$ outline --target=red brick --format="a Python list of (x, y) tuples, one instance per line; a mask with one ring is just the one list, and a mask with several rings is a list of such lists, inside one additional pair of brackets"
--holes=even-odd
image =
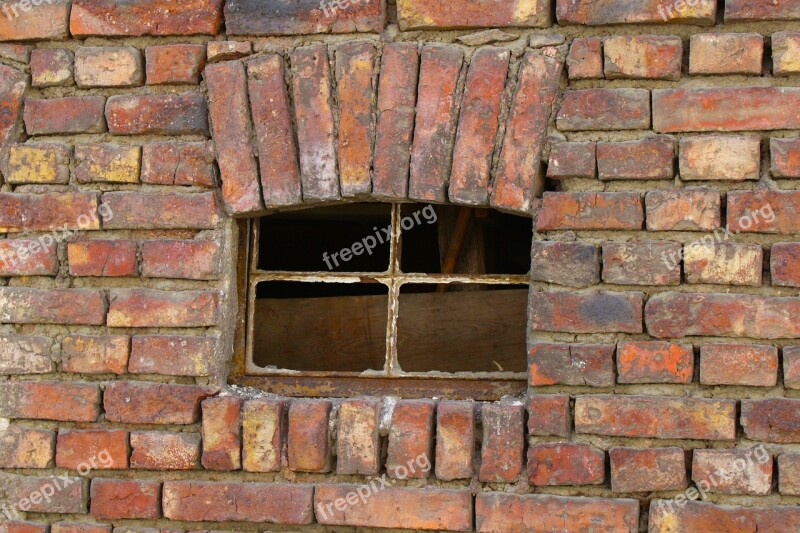
[(219, 253), (219, 243), (212, 241), (186, 241), (171, 240), (167, 241), (147, 241), (142, 244), (142, 276), (149, 277), (195, 279), (216, 279), (220, 274)]
[(613, 79), (617, 78), (628, 79), (651, 79), (676, 80), (680, 79), (682, 58), (683, 52), (681, 38), (674, 36), (652, 35), (642, 35), (638, 36), (616, 36), (606, 37), (603, 44), (604, 56), (604, 70), (606, 78)]
[(50, 533), (111, 533), (112, 526), (108, 525), (93, 523), (65, 522), (59, 522), (51, 525)]
[(401, 400), (394, 406), (388, 438), (388, 452), (386, 462), (386, 471), (389, 476), (399, 479), (426, 479), (430, 472), (433, 459), (433, 448), (434, 432), (433, 419), (436, 406), (433, 400)]
[(131, 343), (131, 357), (129, 367), (130, 372), (136, 374), (152, 374), (186, 376), (208, 376), (211, 371), (211, 366), (216, 356), (217, 339), (211, 337), (154, 335), (152, 336), (133, 336)]
[(641, 230), (644, 222), (644, 212), (640, 195), (636, 193), (612, 192), (608, 193), (590, 192), (545, 192), (543, 206), (536, 223), (537, 230), (563, 230), (567, 229), (584, 230)]
[(18, 139), (22, 132), (22, 123), (19, 119), (23, 104), (23, 95), (28, 86), (28, 80), (25, 74), (11, 67), (4, 65), (0, 65), (0, 112), (0, 148), (5, 148), (9, 143)]
[(288, 464), (290, 470), (304, 472), (329, 472), (331, 467), (331, 454), (329, 434), (329, 418), (331, 410), (331, 402), (327, 400), (293, 400), (289, 406), (288, 423)]
[(653, 89), (653, 129), (660, 132), (709, 131), (741, 131), (795, 129), (800, 128), (800, 116), (793, 112), (800, 106), (800, 88), (788, 87), (725, 87), (721, 88)]
[[(735, 449), (728, 450), (716, 449), (698, 449), (693, 451), (692, 470), (692, 479), (699, 486), (703, 481), (708, 488), (704, 487), (707, 492), (726, 494), (737, 494), (766, 495), (770, 494), (772, 487), (773, 457), (762, 447), (760, 451)], [(718, 472), (725, 472), (727, 476), (720, 476)]]
[(687, 488), (686, 461), (684, 450), (678, 447), (641, 449), (634, 448), (614, 447), (609, 452), (611, 467), (611, 485), (614, 492), (620, 493), (683, 490)]
[(102, 373), (125, 374), (127, 368), (130, 349), (130, 342), (128, 336), (106, 336), (72, 335), (63, 339), (61, 347), (62, 365), (62, 370), (68, 372), (92, 374)]
[(648, 332), (655, 337), (712, 336), (746, 337), (771, 339), (782, 338), (792, 338), (800, 335), (800, 323), (793, 319), (800, 311), (800, 299), (738, 294), (685, 293), (662, 293), (649, 298), (645, 310), (645, 316)]
[(57, 246), (44, 246), (39, 239), (3, 239), (0, 243), (0, 275), (8, 277), (23, 276), (32, 276), (55, 275), (58, 270)]
[(163, 488), (164, 516), (169, 519), (196, 522), (221, 522), (226, 521), (289, 524), (310, 524), (313, 520), (312, 502), (314, 486), (299, 484), (249, 483), (224, 483), (200, 481), (166, 481)]
[(130, 444), (131, 448), (130, 465), (131, 469), (160, 470), (192, 470), (199, 466), (201, 442), (200, 435), (195, 433), (139, 432), (133, 431), (130, 435)]
[(6, 182), (13, 184), (38, 183), (54, 184), (55, 183), (64, 184), (69, 182), (69, 168), (71, 151), (70, 147), (62, 143), (34, 142), (35, 143), (17, 144), (9, 146), (8, 157), (4, 165), (3, 172)]
[(712, 231), (721, 227), (721, 200), (720, 193), (716, 191), (700, 189), (683, 189), (679, 190), (655, 191), (648, 192), (645, 197), (645, 203), (647, 215), (647, 231)]
[(51, 351), (53, 342), (51, 338), (44, 336), (20, 335), (13, 335), (0, 336), (0, 374), (39, 374), (53, 372), (54, 364), (51, 358)]
[(106, 385), (104, 397), (104, 407), (107, 421), (134, 424), (192, 424), (199, 421), (199, 410), (201, 400), (212, 395), (215, 391), (209, 387), (137, 382), (113, 382)]
[(796, 139), (788, 139), (772, 138), (770, 141), (771, 163), (771, 171), (772, 175), (778, 178), (796, 178), (800, 177), (800, 140)]
[(794, 453), (782, 453), (777, 457), (779, 478), (779, 492), (783, 495), (800, 495), (800, 454)]
[(524, 408), (521, 404), (513, 403), (496, 403), (483, 405), (481, 413), (483, 432), (479, 478), (480, 482), (515, 482), (522, 472), (525, 439), (524, 434)]
[[(282, 56), (275, 54), (268, 54), (247, 63), (249, 98), (258, 146), (261, 185), (264, 201), (268, 207), (298, 204), (302, 202), (301, 181), (297, 147), (292, 119), (293, 114), (290, 104), (286, 86), (284, 60)], [(238, 147), (232, 146), (233, 154)]]
[(755, 180), (759, 179), (760, 161), (760, 137), (751, 135), (745, 136), (706, 135), (698, 136), (682, 137), (680, 141), (680, 153), (679, 166), (681, 179), (685, 181), (698, 180), (727, 180), (732, 181)]
[(630, 0), (623, 3), (599, 3), (569, 0), (555, 0), (557, 8), (557, 16), (560, 24), (604, 25), (614, 24), (657, 23), (661, 24), (670, 22), (711, 26), (715, 23), (716, 7), (716, 0), (700, 0), (691, 4), (686, 3), (665, 4), (658, 0)]
[(339, 110), (338, 149), (338, 165), (342, 195), (347, 197), (371, 193), (370, 173), (372, 154), (372, 141), (374, 137), (374, 112), (372, 100), (373, 92), (373, 68), (377, 55), (374, 45), (368, 42), (351, 42), (337, 46), (335, 50), (335, 74), (337, 85), (337, 99)]
[(596, 177), (596, 142), (562, 142), (552, 146), (550, 153), (547, 172), (547, 177), (551, 179), (584, 178), (589, 179)]
[(510, 0), (499, 4), (490, 0), (468, 0), (454, 10), (451, 3), (446, 0), (398, 0), (397, 4), (399, 25), (402, 30), (431, 28), (430, 29), (497, 27), (547, 27), (551, 25), (550, 2), (545, 0)]
[(190, 291), (170, 291), (150, 289), (111, 289), (109, 302), (108, 327), (202, 327), (215, 325), (218, 317), (218, 304), (219, 296), (217, 292), (204, 290)]
[(575, 38), (572, 43), (568, 54), (566, 60), (567, 67), (570, 79), (582, 79), (603, 78), (603, 53), (602, 49), (603, 43), (602, 39), (595, 37), (588, 38)]
[(657, 136), (635, 141), (617, 142), (599, 142), (596, 147), (598, 175), (601, 180), (630, 179), (672, 179), (674, 175), (674, 157), (675, 147), (674, 142), (669, 136)]
[(104, 217), (103, 223), (104, 229), (212, 229), (219, 223), (219, 211), (214, 193), (142, 193), (130, 191), (120, 191), (103, 193), (101, 211), (106, 210), (114, 215)]
[(529, 480), (534, 486), (571, 485), (585, 485), (602, 484), (605, 476), (605, 455), (603, 451), (582, 443), (545, 443), (532, 446), (528, 451), (528, 466)]
[(201, 405), (202, 411), (202, 429), (203, 451), (201, 462), (204, 468), (208, 470), (228, 471), (241, 469), (241, 414), (242, 400), (235, 397), (218, 397), (204, 400)]
[(52, 466), (54, 453), (55, 433), (49, 430), (14, 426), (10, 426), (0, 431), (0, 468), (28, 468), (33, 469), (48, 468)]
[(4, 43), (0, 43), (0, 57), (20, 63), (29, 63), (30, 61), (33, 46), (29, 44), (13, 43), (6, 42)]
[(645, 89), (584, 89), (568, 91), (564, 93), (562, 104), (557, 116), (557, 127), (563, 131), (588, 130), (645, 129), (650, 128), (650, 92)]
[[(334, 485), (322, 484), (316, 486), (314, 497), (314, 507), (319, 524), (426, 530), (468, 531), (472, 527), (472, 498), (468, 490), (414, 489), (390, 487), (373, 493), (368, 499), (348, 497), (350, 493), (357, 495), (358, 485)], [(386, 512), (390, 508), (394, 512)]]
[(259, 36), (282, 35), (297, 35), (323, 33), (379, 32), (383, 29), (385, 17), (385, 4), (379, 0), (365, 0), (355, 3), (341, 4), (309, 2), (288, 2), (284, 0), (228, 0), (225, 4), (225, 27), (228, 35), (246, 35)]
[(45, 48), (43, 49), (35, 49), (30, 52), (31, 86), (39, 87), (69, 86), (73, 84), (73, 58), (72, 54), (69, 50), (56, 48)]
[(690, 383), (693, 377), (694, 363), (694, 357), (692, 345), (663, 342), (634, 341), (619, 343), (616, 356), (618, 383)]
[(529, 327), (531, 331), (547, 331), (581, 333), (606, 333), (617, 332), (642, 333), (642, 318), (643, 294), (639, 292), (619, 292), (593, 291), (586, 293), (555, 291), (546, 292), (537, 292), (531, 295), (529, 307)]
[(118, 95), (109, 97), (106, 107), (106, 116), (109, 132), (118, 135), (208, 135), (208, 112), (205, 99), (202, 94), (185, 93), (181, 94), (131, 95)]
[(775, 76), (785, 76), (800, 73), (800, 32), (794, 31), (782, 31), (772, 35), (773, 70)]
[(531, 276), (532, 280), (575, 287), (585, 287), (599, 283), (600, 277), (600, 255), (598, 247), (592, 244), (577, 242), (543, 241), (534, 241), (532, 247)]
[(480, 492), (475, 498), (476, 531), (484, 533), (507, 533), (511, 531), (553, 531), (564, 530), (566, 523), (571, 531), (594, 531), (635, 533), (639, 526), (639, 502), (631, 499), (614, 499), (571, 497), (544, 495), (518, 495), (499, 492)]
[(448, 480), (472, 478), (474, 473), (473, 466), (475, 454), (475, 408), (473, 403), (467, 402), (441, 401), (437, 407), (436, 430), (436, 447), (435, 470), (437, 479)]
[(76, 37), (96, 35), (101, 36), (181, 35), (217, 35), (221, 24), (222, 0), (138, 0), (134, 2), (121, 3), (110, 0), (73, 0), (70, 22), (70, 32)]
[(75, 52), (74, 68), (75, 82), (79, 88), (106, 87), (133, 87), (143, 85), (144, 81), (144, 64), (141, 52), (136, 48), (129, 46), (106, 46), (102, 47), (78, 47)]
[(128, 431), (99, 429), (93, 430), (70, 430), (60, 429), (56, 449), (56, 466), (78, 471), (82, 474), (89, 470), (118, 469), (128, 469)]
[(210, 188), (216, 186), (216, 173), (214, 166), (215, 157), (212, 142), (164, 142), (162, 143), (147, 143), (143, 145), (142, 157), (141, 182), (162, 185), (192, 185)]
[(161, 85), (198, 84), (200, 74), (205, 62), (205, 46), (198, 44), (173, 44), (171, 45), (163, 45), (149, 46), (145, 49), (146, 61), (146, 76), (148, 85)]
[(85, 514), (87, 510), (88, 490), (88, 485), (82, 478), (65, 475), (56, 478), (62, 490), (56, 490), (54, 495), (47, 500), (42, 496), (52, 490), (46, 486), (54, 487), (54, 476), (40, 477), (26, 476), (7, 474), (0, 474), (0, 485), (3, 489), (5, 500), (8, 504), (3, 506), (7, 509), (18, 509), (25, 512), (38, 513)]
[(762, 64), (764, 53), (763, 37), (759, 34), (751, 33), (705, 33), (692, 35), (690, 39), (689, 73), (697, 75), (720, 74), (743, 74), (760, 75), (762, 71)]
[(103, 290), (79, 289), (42, 289), (7, 287), (1, 287), (0, 292), (0, 319), (3, 323), (24, 324), (55, 324), (88, 325), (103, 325), (105, 321), (106, 300)]
[(94, 133), (102, 133), (106, 131), (106, 124), (104, 113), (106, 98), (102, 96), (77, 96), (48, 99), (38, 99), (26, 98), (23, 116), (26, 131), (30, 135)]
[(800, 7), (795, 0), (726, 0), (724, 14), (725, 22), (756, 20), (800, 20)]
[(68, 38), (68, 21), (70, 10), (69, 2), (56, 1), (50, 2), (39, 1), (30, 3), (18, 2), (6, 4), (0, 23), (0, 41), (54, 40), (63, 40)]
[(4, 533), (47, 533), (48, 529), (48, 525), (46, 524), (31, 522), (24, 522), (19, 521), (15, 522), (0, 522), (0, 530)]
[(0, 417), (9, 418), (86, 422), (92, 422), (96, 420), (99, 414), (100, 392), (96, 384), (73, 382), (11, 382), (5, 381), (0, 386)]
[(114, 240), (94, 239), (69, 243), (67, 247), (70, 275), (75, 276), (99, 276), (110, 277), (133, 276), (137, 274), (136, 242), (127, 240)]
[(160, 509), (161, 487), (160, 482), (134, 480), (94, 478), (91, 483), (91, 516), (102, 520), (123, 519), (156, 519), (161, 517)]
[(283, 435), (285, 426), (284, 419), (286, 408), (286, 402), (281, 399), (274, 399), (265, 398), (248, 400), (243, 407), (243, 444), (242, 457), (244, 470), (250, 472), (275, 472), (280, 471), (282, 464)]
[(377, 102), (378, 114), (373, 165), (373, 195), (379, 198), (398, 199), (407, 198), (411, 143), (414, 126), (419, 59), (417, 43), (389, 43), (383, 47)]
[(204, 75), (208, 89), (209, 114), (222, 184), (222, 194), (226, 210), (232, 214), (243, 214), (261, 211), (263, 205), (259, 189), (255, 155), (251, 142), (253, 128), (248, 109), (247, 84), (245, 69), (240, 61), (232, 61), (207, 66)]
[[(336, 166), (336, 156), (330, 73), (326, 45), (320, 44), (295, 49), (290, 56), (292, 75), (292, 83), (296, 130), (298, 141), (303, 199), (307, 201), (335, 200), (341, 196)], [(225, 9), (233, 7), (228, 4)]]
[(252, 43), (249, 41), (209, 41), (207, 44), (206, 54), (208, 63), (233, 60), (248, 56), (252, 54)]
[(760, 286), (762, 278), (763, 250), (759, 244), (714, 243), (709, 246), (704, 242), (698, 241), (684, 246), (684, 267), (685, 279), (687, 283), (707, 283), (718, 284)]
[(769, 233), (792, 234), (800, 231), (800, 215), (796, 208), (800, 200), (800, 191), (775, 191), (760, 190), (756, 191), (733, 191), (728, 193), (727, 227), (730, 232), (746, 232)]
[(569, 438), (571, 430), (570, 397), (565, 394), (528, 394), (527, 399), (528, 420), (527, 427), (529, 435), (544, 436), (557, 436)]
[(610, 436), (667, 439), (734, 440), (736, 435), (736, 400), (717, 400), (682, 397), (599, 395), (593, 396), (584, 395), (576, 397), (575, 408), (575, 432)]
[(529, 385), (534, 387), (560, 384), (565, 385), (582, 385), (600, 387), (613, 386), (614, 382), (613, 358), (615, 345), (593, 345), (534, 343), (529, 350)]
[(381, 449), (379, 437), (379, 422), (381, 401), (373, 399), (354, 399), (343, 401), (339, 408), (338, 417), (337, 450), (337, 462), (336, 473), (341, 474), (351, 474), (376, 475), (380, 469), (380, 459)]
[(786, 346), (783, 350), (783, 362), (784, 384), (787, 389), (800, 389), (800, 347), (796, 346)]
[(747, 437), (751, 440), (781, 443), (800, 443), (800, 399), (791, 399), (778, 398), (762, 400), (741, 400), (741, 424)]
[(523, 58), (518, 75), (518, 80), (506, 125), (503, 147), (500, 153), (491, 193), (491, 205), (498, 209), (529, 213), (532, 207), (533, 197), (541, 194), (544, 181), (544, 171), (541, 158), (552, 107), (558, 88), (563, 62), (534, 52), (527, 52)]
[[(680, 270), (681, 244), (676, 242), (668, 241), (635, 241), (631, 242), (607, 242), (603, 244), (603, 279), (606, 283), (640, 285), (679, 285), (681, 280)], [(671, 258), (677, 258), (677, 263), (672, 263)]]

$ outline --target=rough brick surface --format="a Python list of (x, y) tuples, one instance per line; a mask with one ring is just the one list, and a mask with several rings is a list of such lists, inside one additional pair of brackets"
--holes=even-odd
[(779, 493), (786, 495), (800, 495), (800, 454), (792, 453), (781, 453), (777, 459), (777, 464), (779, 475)]
[[(6, 506), (10, 513), (16, 509), (27, 512), (42, 513), (84, 514), (87, 512), (88, 484), (84, 479), (65, 474), (61, 481), (62, 490), (58, 491), (48, 500), (43, 497), (43, 491), (51, 492), (44, 487), (53, 483), (53, 477), (26, 476), (2, 473), (0, 477), (0, 493), (12, 504)], [(38, 499), (34, 493), (42, 494)]]
[(693, 243), (684, 247), (683, 251), (685, 279), (687, 283), (704, 283), (734, 285), (761, 286), (762, 277), (763, 251), (761, 245), (753, 244), (714, 243), (710, 245)]
[(475, 453), (475, 406), (470, 402), (461, 402), (441, 401), (437, 408), (436, 429), (436, 451), (435, 470), (437, 478), (447, 480), (469, 478), (473, 476), (473, 464)]
[(619, 292), (593, 291), (585, 293), (554, 291), (533, 293), (529, 305), (529, 327), (531, 331), (547, 331), (581, 333), (619, 332), (638, 333), (642, 332), (642, 320), (643, 294), (638, 292)]
[(370, 399), (345, 400), (339, 407), (338, 420), (336, 473), (341, 474), (351, 474), (374, 475), (380, 470), (379, 416), (381, 404), (380, 400)]
[(596, 142), (564, 142), (551, 146), (547, 172), (547, 177), (551, 179), (583, 178), (590, 179), (596, 176)]
[(95, 239), (91, 240), (69, 243), (67, 248), (70, 273), (74, 276), (100, 276), (109, 277), (132, 276), (137, 275), (136, 243), (128, 240), (114, 240)]
[(39, 374), (51, 372), (54, 368), (54, 364), (51, 358), (51, 350), (52, 340), (44, 336), (11, 335), (7, 336), (0, 336), (0, 371), (4, 374)]
[(104, 229), (177, 229), (181, 228), (210, 229), (218, 224), (220, 216), (215, 193), (178, 193), (170, 192), (145, 194), (137, 192), (120, 191), (103, 193), (101, 212), (103, 208), (113, 215), (104, 217), (103, 223)]
[(283, 400), (261, 399), (248, 400), (244, 405), (242, 416), (242, 459), (244, 471), (253, 472), (269, 472), (280, 471), (282, 464), (282, 442), (285, 424), (284, 419), (286, 405)]
[(241, 468), (241, 411), (242, 403), (241, 399), (234, 397), (209, 398), (202, 402), (202, 430), (203, 452), (201, 460), (203, 467), (208, 470), (226, 471), (237, 470)]
[(596, 284), (600, 279), (600, 251), (598, 247), (590, 244), (575, 242), (543, 241), (534, 241), (532, 247), (531, 276), (533, 280), (575, 287), (584, 287)]
[(524, 406), (513, 403), (497, 403), (484, 405), (481, 412), (482, 417), (483, 433), (479, 479), (483, 482), (514, 482), (521, 475), (523, 466), (524, 434)]
[(734, 136), (708, 135), (698, 136), (682, 137), (680, 141), (680, 153), (679, 166), (681, 179), (686, 181), (697, 180), (723, 180), (738, 181), (758, 179), (760, 166), (760, 138), (756, 136)]
[(772, 1), (760, 0), (753, 1), (737, 0), (729, 0), (725, 2), (724, 18), (726, 22), (731, 21), (758, 20), (800, 20), (800, 6), (795, 2), (791, 0)]
[(309, 401), (297, 400), (290, 403), (288, 421), (288, 467), (294, 471), (323, 472), (331, 471), (331, 448), (329, 440), (329, 418), (332, 407), (330, 401)]
[(773, 63), (773, 71), (776, 76), (792, 75), (800, 72), (800, 32), (794, 31), (786, 31), (773, 34), (772, 39)]
[(763, 37), (759, 34), (729, 33), (708, 33), (692, 35), (690, 39), (689, 73), (698, 75), (709, 74), (746, 74), (757, 75), (761, 74), (764, 51)]
[(341, 4), (331, 3), (321, 4), (314, 0), (227, 0), (224, 7), (226, 31), (231, 35), (295, 35), (325, 33), (378, 32), (383, 28), (385, 16), (385, 3), (379, 0), (366, 0), (356, 3)]
[(528, 359), (529, 365), (529, 382), (530, 386), (563, 385), (583, 385), (599, 387), (613, 386), (614, 382), (613, 358), (614, 350), (614, 345), (578, 345), (537, 343), (530, 347)]
[(800, 244), (792, 243), (776, 243), (771, 247), (770, 252), (771, 277), (773, 285), (795, 287), (800, 286)]
[(572, 229), (577, 230), (603, 229), (608, 230), (640, 230), (644, 222), (644, 212), (640, 195), (636, 193), (593, 193), (545, 192), (543, 206), (536, 223), (537, 229), (542, 230)]
[(584, 89), (565, 92), (557, 117), (557, 124), (559, 129), (567, 131), (582, 130), (646, 129), (650, 126), (650, 92), (643, 89)]
[(794, 191), (735, 191), (728, 194), (727, 226), (729, 231), (789, 234), (797, 233), (800, 229), (800, 214), (793, 208), (800, 199), (800, 192)]
[(137, 374), (153, 374), (187, 376), (207, 376), (210, 372), (217, 342), (213, 337), (155, 335), (153, 336), (136, 336), (131, 339), (131, 354), (129, 366), (129, 372)]
[(189, 433), (152, 432), (143, 432), (135, 431), (130, 433), (130, 445), (131, 449), (130, 466), (134, 469), (157, 470), (190, 470), (199, 466), (201, 441), (200, 435)]
[[(752, 450), (723, 450), (719, 449), (707, 450), (694, 450), (692, 461), (692, 479), (698, 484), (705, 480), (708, 484), (713, 475), (715, 483), (707, 491), (726, 494), (744, 494), (761, 495), (770, 494), (772, 487), (773, 465), (773, 457), (762, 448), (763, 452)], [(718, 472), (727, 472), (729, 476), (720, 476), (722, 479), (716, 479)]]
[(31, 86), (38, 87), (69, 86), (73, 84), (73, 76), (74, 70), (72, 53), (68, 50), (57, 48), (34, 49), (30, 52)]
[(636, 448), (614, 447), (609, 452), (611, 468), (611, 482), (612, 490), (619, 493), (664, 491), (673, 490), (682, 490), (687, 487), (686, 464), (685, 452), (679, 447), (642, 449)]
[(800, 442), (800, 400), (792, 399), (777, 398), (764, 400), (741, 400), (741, 422), (746, 436), (752, 440), (782, 443), (796, 443)]
[(598, 176), (602, 180), (635, 179), (672, 179), (674, 175), (674, 161), (675, 143), (669, 136), (658, 136), (643, 139), (638, 141), (616, 142), (605, 142), (597, 143), (596, 151)]
[(782, 178), (800, 177), (800, 141), (795, 139), (782, 139), (774, 138), (770, 140), (771, 164), (771, 172), (775, 177)]
[(651, 231), (712, 231), (721, 227), (721, 194), (716, 191), (700, 189), (683, 189), (672, 191), (651, 191), (646, 194), (645, 201), (647, 229)]
[(595, 485), (603, 483), (605, 476), (605, 453), (601, 450), (582, 443), (548, 443), (533, 446), (529, 448), (527, 457), (529, 482), (536, 486), (569, 485)]
[(645, 35), (632, 37), (626, 36), (615, 36), (605, 38), (603, 43), (605, 76), (610, 79), (620, 78), (677, 80), (681, 77), (682, 43), (680, 37), (670, 36)]
[(800, 389), (800, 347), (796, 346), (788, 346), (783, 349), (783, 359), (784, 385), (790, 389)]
[(67, 2), (57, 2), (46, 2), (14, 3), (7, 6), (0, 21), (0, 41), (53, 40), (62, 40), (68, 38), (68, 22), (71, 5)]
[(199, 421), (200, 401), (214, 393), (212, 388), (198, 386), (161, 384), (140, 382), (111, 382), (106, 387), (104, 397), (104, 407), (108, 421), (136, 424), (190, 424)]
[(149, 289), (113, 289), (109, 296), (108, 327), (193, 327), (212, 326), (216, 323), (218, 314), (218, 293), (209, 291), (180, 291), (174, 292)]
[(218, 243), (210, 240), (195, 241), (161, 240), (159, 241), (148, 241), (142, 244), (142, 275), (146, 277), (165, 278), (200, 279), (216, 279), (220, 273), (220, 248)]
[(16, 144), (9, 147), (8, 157), (3, 174), (7, 182), (14, 184), (36, 183), (59, 184), (69, 183), (69, 167), (71, 151), (68, 146), (60, 143), (37, 143)]
[(85, 373), (89, 374), (100, 373), (125, 374), (128, 364), (130, 349), (130, 342), (128, 336), (111, 336), (71, 335), (64, 338), (61, 345), (62, 365), (65, 372)]
[(35, 99), (29, 98), (25, 100), (24, 114), (25, 128), (29, 135), (59, 134), (100, 133), (107, 131), (104, 113), (106, 98), (101, 96), (81, 96), (47, 99)]
[(118, 95), (109, 97), (105, 112), (109, 130), (112, 134), (127, 135), (208, 135), (208, 113), (205, 99), (201, 94), (185, 93), (181, 94), (133, 95)]
[(111, 0), (74, 0), (70, 17), (70, 31), (73, 36), (87, 36), (91, 35), (108, 36), (174, 35), (217, 34), (221, 22), (222, 0), (139, 0), (135, 2), (118, 3)]
[(499, 5), (488, 0), (469, 0), (458, 9), (452, 9), (452, 5), (446, 0), (398, 0), (398, 18), (401, 29), (405, 30), (412, 29), (434, 28), (439, 29), (481, 27), (547, 27), (550, 23), (550, 2), (546, 0), (510, 0)]
[(688, 383), (692, 381), (694, 365), (694, 355), (691, 345), (665, 342), (634, 342), (620, 343), (617, 348), (616, 359), (617, 367), (618, 383)]
[(528, 421), (527, 430), (530, 435), (545, 436), (558, 436), (566, 438), (570, 437), (571, 424), (570, 399), (568, 395), (560, 394), (529, 394), (528, 399)]
[(80, 47), (75, 51), (74, 62), (74, 75), (77, 86), (81, 88), (104, 87), (130, 87), (142, 85), (144, 81), (144, 62), (141, 52), (136, 48), (129, 46), (120, 46), (118, 47)]
[(48, 430), (15, 426), (9, 426), (0, 432), (0, 468), (28, 468), (35, 469), (52, 467), (55, 438), (55, 433)]
[(786, 506), (756, 507), (749, 508), (715, 505), (710, 503), (693, 501), (684, 501), (682, 507), (669, 500), (652, 500), (649, 519), (651, 530), (655, 533), (666, 533), (673, 530), (677, 527), (679, 531), (728, 531), (745, 530), (775, 533), (785, 530), (786, 524), (795, 523), (800, 519), (800, 511), (795, 507)]
[(96, 470), (109, 469), (126, 469), (128, 465), (128, 431), (116, 430), (97, 430), (59, 430), (56, 450), (56, 463), (58, 467), (84, 472), (88, 469)]
[(145, 51), (146, 57), (146, 79), (148, 85), (163, 85), (198, 84), (200, 74), (205, 62), (205, 46), (197, 44), (177, 44), (175, 45), (160, 45), (147, 47)]
[(681, 244), (670, 241), (637, 241), (624, 243), (618, 242), (611, 242), (603, 244), (602, 250), (603, 256), (603, 280), (607, 283), (626, 285), (678, 285), (680, 281), (680, 266), (673, 263), (675, 257), (679, 260), (681, 252)]
[(392, 419), (389, 431), (387, 452), (386, 467), (387, 474), (397, 479), (423, 479), (428, 477), (434, 457), (433, 453), (434, 431), (433, 420), (436, 407), (434, 402), (430, 400), (402, 400), (395, 405), (392, 415)]
[(566, 61), (569, 77), (571, 79), (581, 79), (602, 78), (604, 74), (603, 69), (603, 53), (602, 51), (603, 43), (602, 39), (595, 37), (588, 38), (577, 38), (573, 40)]
[(216, 183), (216, 171), (214, 165), (215, 158), (212, 144), (208, 142), (165, 142), (163, 143), (146, 143), (142, 149), (141, 180), (144, 183), (163, 185), (195, 185), (203, 187), (214, 187)]
[(122, 480), (114, 479), (100, 479), (94, 478), (91, 483), (91, 514), (95, 517), (102, 520), (123, 519), (155, 519), (160, 517), (161, 483), (153, 481)]
[(77, 382), (4, 382), (0, 388), (0, 416), (7, 418), (23, 418), (63, 421), (92, 422), (96, 420), (99, 414), (100, 391), (97, 385)]
[(106, 307), (106, 299), (103, 291), (88, 289), (40, 289), (1, 287), (0, 292), (0, 321), (5, 323), (24, 324), (36, 323), (43, 324), (103, 325), (105, 321)]

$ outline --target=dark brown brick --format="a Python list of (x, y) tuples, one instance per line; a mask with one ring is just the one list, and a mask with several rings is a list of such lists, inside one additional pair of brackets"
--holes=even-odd
[(118, 95), (109, 97), (105, 111), (109, 132), (118, 135), (208, 135), (208, 112), (205, 99), (202, 94), (184, 93), (182, 94), (132, 95)]
[(648, 129), (650, 125), (650, 94), (648, 90), (642, 89), (584, 89), (565, 92), (557, 118), (558, 129), (566, 131), (585, 130)]
[(225, 20), (226, 30), (229, 35), (267, 36), (276, 35), (297, 35), (327, 33), (380, 32), (383, 28), (385, 17), (385, 3), (378, 0), (365, 0), (344, 4), (327, 3), (321, 4), (315, 0), (228, 0), (225, 4)]
[(528, 357), (529, 369), (529, 385), (534, 387), (552, 385), (582, 385), (600, 387), (614, 386), (614, 345), (586, 344), (587, 345), (568, 344), (533, 343), (530, 348)]
[(639, 292), (618, 292), (596, 291), (581, 293), (557, 291), (531, 293), (529, 308), (529, 328), (533, 331), (549, 331), (579, 333), (606, 333), (615, 332), (642, 333), (643, 294)]
[(547, 177), (551, 179), (557, 179), (580, 178), (591, 179), (596, 176), (596, 142), (561, 142), (552, 146), (550, 153), (547, 172)]
[(597, 284), (600, 280), (600, 255), (599, 248), (592, 244), (577, 242), (543, 241), (534, 241), (532, 247), (531, 274), (532, 280), (575, 287), (585, 287)]
[(796, 287), (800, 286), (800, 244), (796, 243), (777, 243), (772, 245), (770, 252), (771, 276), (772, 284), (778, 286), (783, 286)]
[(24, 114), (25, 129), (29, 135), (64, 134), (93, 133), (102, 133), (106, 131), (106, 124), (104, 113), (106, 98), (101, 96), (81, 96), (47, 99), (37, 99), (29, 98), (25, 100)]

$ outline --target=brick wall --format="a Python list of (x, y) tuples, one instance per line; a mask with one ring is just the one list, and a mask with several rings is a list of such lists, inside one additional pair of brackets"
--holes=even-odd
[[(658, 532), (789, 531), (800, 527), (800, 74), (800, 0), (589, 1), (585, 0), (413, 0), (319, 3), (314, 0), (8, 0), (0, 6), (0, 232), (0, 532), (23, 532), (286, 531), (356, 531), (341, 527), (482, 531)], [(495, 402), (380, 398), (285, 399), (227, 386), (237, 314), (237, 218), (255, 217), (271, 209), (351, 199), (413, 200), (491, 207), (534, 218), (529, 322), (529, 395)]]

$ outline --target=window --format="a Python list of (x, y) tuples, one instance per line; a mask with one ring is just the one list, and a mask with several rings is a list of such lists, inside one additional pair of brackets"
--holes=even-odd
[(279, 212), (248, 223), (250, 236), (242, 269), (246, 275), (246, 320), (241, 361), (233, 382), (258, 386), (275, 393), (332, 396), (366, 393), (489, 399), (525, 390), (527, 308), (532, 220), (485, 209), (424, 204), (392, 204), (362, 203)]

